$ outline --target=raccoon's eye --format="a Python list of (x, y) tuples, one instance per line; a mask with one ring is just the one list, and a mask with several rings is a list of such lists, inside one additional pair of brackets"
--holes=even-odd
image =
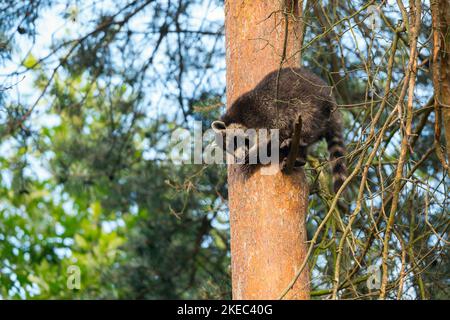
[(233, 137), (234, 147), (235, 151), (238, 147), (244, 147), (247, 149), (251, 148), (250, 147), (250, 141), (249, 137), (235, 136)]
[(249, 137), (245, 137), (245, 146), (248, 150), (249, 149), (252, 147), (250, 138)]
[(237, 136), (232, 137), (234, 138), (234, 149), (236, 150), (238, 148), (238, 144), (240, 139), (239, 140)]
[(253, 149), (258, 147), (258, 137), (256, 135), (252, 134), (247, 134), (245, 138), (245, 144), (248, 150)]

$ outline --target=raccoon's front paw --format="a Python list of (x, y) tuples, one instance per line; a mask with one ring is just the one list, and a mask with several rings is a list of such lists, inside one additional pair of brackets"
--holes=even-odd
[[(282, 156), (286, 156), (289, 154), (292, 144), (292, 138), (288, 138), (281, 142), (279, 149), (280, 149), (280, 153)], [(307, 148), (308, 145), (301, 139), (300, 138), (299, 145), (299, 150), (301, 150), (305, 148)]]
[(292, 142), (292, 138), (289, 138), (285, 140), (280, 144), (280, 153), (284, 155), (287, 155), (289, 153), (291, 146)]
[[(287, 168), (287, 163), (292, 144), (292, 138), (289, 138), (285, 140), (280, 144), (280, 158), (282, 159), (280, 163), (280, 167), (283, 172)], [(300, 145), (299, 149), (298, 154), (294, 163), (293, 167), (296, 168), (304, 166), (306, 163), (306, 147), (305, 149), (306, 144), (301, 141), (300, 140)]]
[(294, 167), (301, 167), (306, 165), (306, 158), (303, 157), (299, 155), (296, 159), (294, 163)]
[[(298, 168), (304, 166), (306, 163), (306, 159), (302, 157), (298, 156), (300, 157), (297, 157), (294, 163), (293, 168)], [(280, 163), (280, 169), (282, 172), (286, 171), (288, 163), (288, 157), (283, 157), (282, 161)]]

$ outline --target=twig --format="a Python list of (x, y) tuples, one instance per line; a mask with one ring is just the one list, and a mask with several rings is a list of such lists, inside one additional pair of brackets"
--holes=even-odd
[(286, 167), (284, 171), (286, 174), (290, 174), (293, 170), (296, 158), (298, 157), (300, 139), (302, 128), (302, 119), (300, 114), (299, 116), (295, 123), (294, 128), (294, 132), (292, 138), (291, 147), (288, 155)]

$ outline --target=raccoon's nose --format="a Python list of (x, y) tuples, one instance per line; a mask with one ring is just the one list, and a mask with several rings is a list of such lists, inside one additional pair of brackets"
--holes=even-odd
[(226, 131), (226, 126), (224, 122), (219, 120), (216, 120), (218, 121), (214, 121), (211, 125), (211, 128), (217, 133), (222, 133), (225, 129)]

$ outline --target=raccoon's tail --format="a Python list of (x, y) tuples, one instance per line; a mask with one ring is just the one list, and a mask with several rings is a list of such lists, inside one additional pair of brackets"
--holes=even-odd
[(337, 192), (347, 178), (347, 171), (345, 155), (346, 155), (346, 151), (342, 135), (342, 121), (340, 113), (337, 109), (332, 113), (331, 118), (330, 129), (326, 135), (326, 139), (328, 147), (329, 155), (333, 178), (333, 188), (335, 193)]

